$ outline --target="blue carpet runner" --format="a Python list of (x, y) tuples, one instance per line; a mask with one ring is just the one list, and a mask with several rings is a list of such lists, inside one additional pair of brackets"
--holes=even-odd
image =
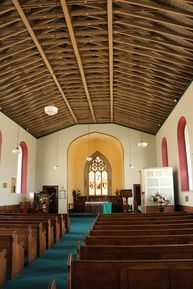
[(95, 220), (93, 216), (82, 217), (75, 216), (77, 217), (71, 217), (71, 232), (65, 235), (60, 241), (55, 244), (52, 249), (46, 251), (46, 252), (43, 256), (39, 258), (28, 267), (25, 267), (24, 271), (16, 278), (13, 280), (7, 280), (6, 284), (4, 289), (47, 289), (50, 280), (56, 279), (57, 289), (67, 289), (67, 259), (68, 253), (72, 252), (76, 257), (77, 244), (79, 240), (82, 242), (84, 237), (91, 227)]

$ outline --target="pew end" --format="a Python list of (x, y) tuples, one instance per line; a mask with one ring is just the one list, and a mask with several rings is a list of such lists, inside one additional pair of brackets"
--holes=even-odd
[(48, 289), (56, 289), (57, 287), (56, 286), (56, 282), (57, 281), (54, 280), (50, 281), (50, 282), (48, 286)]
[(0, 272), (0, 288), (3, 288), (5, 284), (6, 280), (6, 273), (7, 269), (6, 271), (7, 265), (7, 251), (6, 249), (2, 249), (4, 250), (0, 251), (0, 269), (1, 267)]
[(67, 263), (67, 271), (68, 269), (67, 278), (67, 288), (70, 289), (72, 288), (71, 281), (71, 273), (72, 259), (72, 253), (70, 253), (68, 254)]

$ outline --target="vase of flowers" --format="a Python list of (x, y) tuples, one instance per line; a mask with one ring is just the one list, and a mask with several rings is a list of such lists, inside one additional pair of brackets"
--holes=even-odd
[(52, 198), (51, 200), (53, 194), (50, 195), (44, 192), (38, 192), (40, 193), (36, 193), (35, 196), (34, 200), (35, 202), (35, 206), (36, 210), (41, 212), (44, 213), (48, 213), (49, 211), (49, 205), (52, 200)]
[(150, 199), (152, 201), (157, 204), (160, 212), (164, 212), (165, 207), (169, 204), (170, 201), (168, 200), (166, 196), (157, 192), (156, 194), (151, 196)]

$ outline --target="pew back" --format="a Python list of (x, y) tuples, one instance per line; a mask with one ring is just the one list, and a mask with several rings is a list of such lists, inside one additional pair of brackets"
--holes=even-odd
[(72, 262), (69, 274), (70, 274), (70, 289), (77, 289), (117, 289), (119, 288), (124, 289), (163, 289), (191, 289), (193, 282), (193, 260), (142, 260), (132, 261), (98, 260), (76, 260)]
[(7, 259), (7, 253), (6, 249), (2, 249), (4, 250), (0, 250), (0, 269), (1, 267), (0, 272), (0, 288), (1, 288), (5, 285), (6, 279), (6, 275)]

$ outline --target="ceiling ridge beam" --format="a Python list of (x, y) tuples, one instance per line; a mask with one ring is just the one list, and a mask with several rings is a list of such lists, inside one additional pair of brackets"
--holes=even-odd
[(87, 99), (90, 109), (91, 113), (94, 123), (96, 123), (96, 120), (94, 111), (91, 100), (89, 92), (85, 75), (83, 66), (80, 55), (77, 43), (71, 21), (68, 9), (66, 2), (66, 0), (60, 0), (61, 6), (63, 10), (64, 16), (68, 30), (72, 45), (76, 58), (78, 65), (80, 73), (85, 91)]
[(112, 123), (113, 121), (113, 26), (112, 21), (113, 23), (113, 13), (112, 0), (107, 0), (107, 4), (108, 22), (108, 33), (109, 51), (109, 77), (110, 95), (110, 117)]
[(65, 102), (65, 103), (75, 122), (75, 123), (79, 123), (78, 122), (66, 97), (63, 91), (55, 74), (40, 44), (32, 28), (19, 3), (18, 0), (12, 0), (12, 1), (16, 8), (21, 18), (29, 33), (39, 52), (43, 60), (57, 87), (59, 91)]

